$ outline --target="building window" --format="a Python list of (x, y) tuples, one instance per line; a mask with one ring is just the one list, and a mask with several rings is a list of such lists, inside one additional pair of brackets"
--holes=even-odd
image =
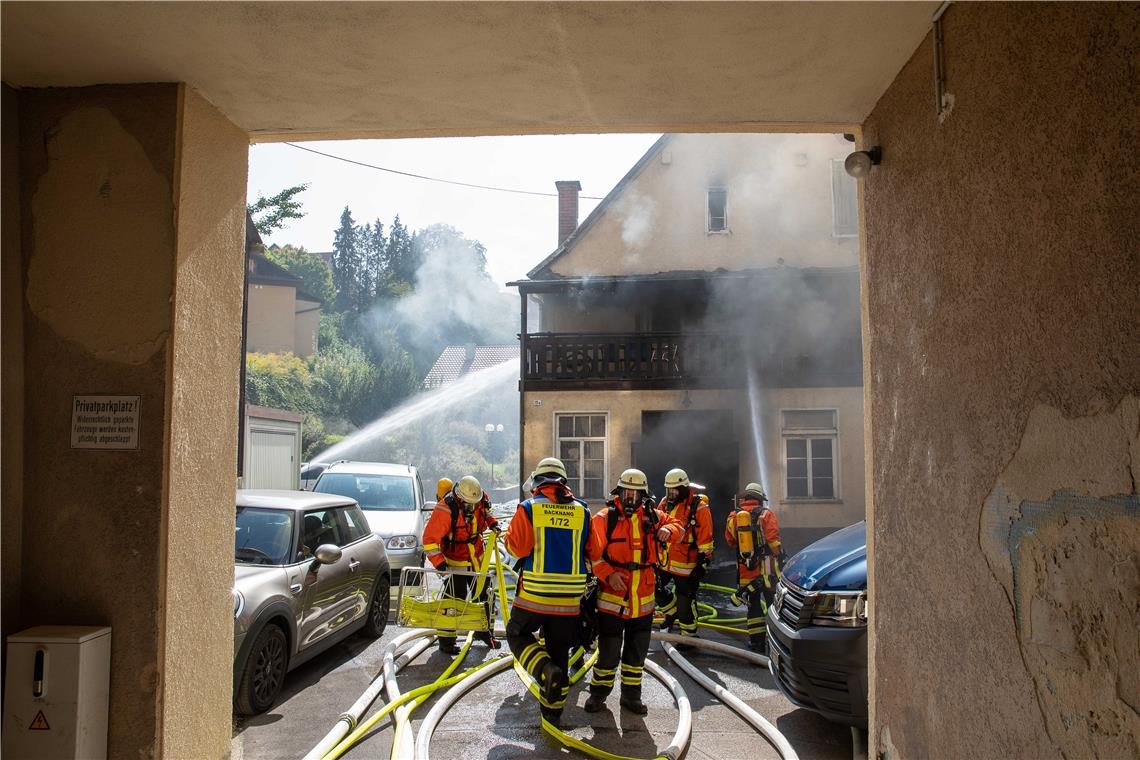
[(833, 235), (837, 237), (852, 237), (858, 235), (858, 216), (857, 183), (855, 179), (846, 173), (842, 160), (831, 160), (832, 182)]
[(782, 415), (782, 434), (784, 446), (786, 479), (786, 495), (787, 499), (827, 500), (838, 499), (836, 470), (838, 435), (836, 409), (817, 410), (783, 410)]
[(709, 188), (707, 195), (707, 232), (728, 232), (727, 215), (727, 190), (723, 188)]
[(600, 500), (605, 498), (606, 429), (607, 419), (605, 414), (580, 414), (556, 414), (556, 449), (567, 470), (568, 485), (578, 498)]

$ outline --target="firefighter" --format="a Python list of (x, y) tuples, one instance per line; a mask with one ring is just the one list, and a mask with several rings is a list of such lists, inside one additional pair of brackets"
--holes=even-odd
[[(519, 579), (506, 633), (509, 648), (519, 663), (535, 678), (540, 690), (540, 711), (543, 719), (558, 727), (569, 685), (568, 673), (570, 649), (576, 635), (580, 604), (587, 582), (586, 546), (589, 530), (590, 512), (585, 502), (575, 498), (568, 487), (565, 467), (558, 458), (549, 457), (541, 460), (532, 474), (532, 497), (519, 504), (504, 537), (507, 552), (518, 558)], [(540, 629), (545, 644), (539, 643), (535, 635)]]
[[(473, 571), (480, 565), (485, 549), (482, 533), (488, 529), (498, 532), (500, 528), (496, 519), (490, 514), (491, 508), (489, 498), (475, 477), (468, 475), (460, 479), (438, 502), (431, 515), (423, 533), (425, 555), (436, 569), (442, 571)], [(445, 577), (443, 596), (465, 601), (471, 584), (477, 580), (474, 576), (451, 573)], [(437, 630), (439, 650), (446, 654), (457, 654), (455, 630)], [(477, 633), (476, 638), (496, 649), (497, 643), (489, 631)], [(486, 601), (486, 585), (482, 594), (478, 601)]]
[(661, 612), (666, 615), (661, 630), (669, 630), (674, 622), (678, 623), (682, 636), (693, 637), (697, 636), (696, 600), (700, 582), (711, 562), (713, 551), (713, 519), (707, 496), (699, 493), (683, 469), (675, 468), (666, 473), (665, 482), (666, 496), (658, 503), (658, 508), (678, 522), (683, 528), (680, 540), (668, 547), (667, 555), (658, 575), (656, 602)]
[(588, 712), (601, 711), (613, 687), (619, 661), (621, 665), (621, 706), (638, 715), (645, 715), (649, 711), (640, 698), (643, 668), (650, 641), (655, 600), (655, 565), (663, 558), (658, 543), (673, 543), (680, 538), (683, 529), (676, 521), (657, 509), (649, 493), (645, 473), (636, 469), (627, 469), (622, 474), (605, 507), (592, 517), (587, 552), (600, 585), (597, 601), (598, 615), (598, 658), (592, 672), (589, 697), (583, 708)]
[(784, 560), (777, 517), (767, 505), (767, 496), (759, 483), (749, 483), (739, 498), (737, 507), (729, 516), (724, 535), (729, 545), (735, 548), (737, 557), (738, 586), (731, 598), (734, 604), (747, 606), (747, 630), (750, 640), (749, 649), (767, 655), (766, 612), (774, 597), (775, 585), (778, 580)]

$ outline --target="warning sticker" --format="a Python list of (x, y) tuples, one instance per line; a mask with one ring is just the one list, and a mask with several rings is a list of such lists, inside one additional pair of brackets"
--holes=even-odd
[(42, 710), (39, 710), (36, 715), (31, 724), (28, 730), (50, 730), (50, 727)]
[(134, 450), (138, 448), (140, 417), (140, 396), (73, 396), (72, 411), (71, 448), (80, 449)]

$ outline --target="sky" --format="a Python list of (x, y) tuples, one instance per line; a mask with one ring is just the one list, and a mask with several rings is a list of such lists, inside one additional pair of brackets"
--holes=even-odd
[(306, 182), (310, 187), (299, 196), (305, 216), (262, 238), (269, 244), (302, 246), (311, 251), (331, 251), (334, 233), (345, 205), (359, 224), (380, 219), (387, 229), (396, 213), (411, 230), (437, 223), (449, 224), (487, 247), (488, 272), (499, 285), (522, 277), (557, 247), (557, 204), (555, 180), (580, 180), (582, 187), (579, 220), (584, 220), (598, 202), (585, 196), (604, 197), (656, 140), (659, 134), (626, 134), (365, 140), (298, 143), (314, 150), (399, 171), (468, 183), (547, 193), (545, 197), (462, 187), (392, 174), (317, 155), (283, 143), (260, 144), (250, 147), (248, 200)]

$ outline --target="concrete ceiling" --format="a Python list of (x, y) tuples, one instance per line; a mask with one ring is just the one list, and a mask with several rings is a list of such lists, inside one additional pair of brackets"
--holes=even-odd
[(244, 3), (139, 3), (3, 2), (0, 56), (3, 81), (18, 87), (75, 86), (109, 83), (184, 81), (195, 87), (255, 140), (381, 136), (570, 132), (836, 128), (860, 124), (929, 30), (937, 2), (831, 3), (528, 3)]

